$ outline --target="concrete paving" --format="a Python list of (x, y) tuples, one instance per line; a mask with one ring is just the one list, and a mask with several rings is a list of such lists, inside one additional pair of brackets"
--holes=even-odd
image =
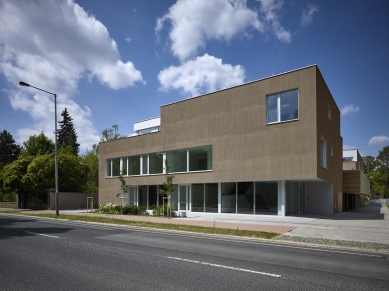
[[(127, 220), (190, 225), (251, 230), (274, 232), (290, 236), (294, 236), (362, 242), (369, 242), (389, 244), (389, 212), (386, 206), (382, 207), (378, 205), (359, 207), (358, 209), (333, 215), (301, 214), (285, 217), (265, 215), (222, 214), (202, 213), (187, 213), (187, 217), (183, 218), (180, 217), (171, 219), (149, 216), (109, 215), (105, 214), (87, 213), (83, 210), (75, 211), (60, 211), (60, 214), (71, 214), (100, 216)], [(48, 210), (44, 211), (27, 211), (32, 213), (43, 212), (54, 213), (54, 211)]]

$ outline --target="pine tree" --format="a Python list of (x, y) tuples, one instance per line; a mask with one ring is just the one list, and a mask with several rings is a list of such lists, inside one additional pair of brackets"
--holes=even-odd
[(62, 147), (71, 146), (73, 150), (73, 155), (78, 155), (79, 149), (79, 143), (77, 143), (77, 134), (76, 134), (72, 120), (72, 118), (68, 113), (66, 107), (61, 114), (63, 118), (63, 120), (57, 123), (61, 124), (60, 125), (60, 129), (58, 129), (58, 133), (57, 142), (59, 147)]
[(7, 130), (3, 130), (0, 134), (0, 169), (2, 169), (5, 165), (10, 163), (17, 159), (18, 156), (20, 152), (20, 146), (16, 144), (12, 136)]

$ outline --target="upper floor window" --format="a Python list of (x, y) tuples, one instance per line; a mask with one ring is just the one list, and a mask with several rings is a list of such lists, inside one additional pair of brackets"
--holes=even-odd
[(331, 108), (332, 107), (328, 106), (328, 111), (327, 112), (328, 118), (331, 122)]
[(321, 165), (323, 168), (327, 168), (327, 142), (325, 138), (323, 137), (321, 137)]
[(275, 94), (268, 95), (266, 99), (267, 117), (267, 124), (281, 122), (298, 119), (299, 114), (298, 109), (298, 89), (293, 90)]

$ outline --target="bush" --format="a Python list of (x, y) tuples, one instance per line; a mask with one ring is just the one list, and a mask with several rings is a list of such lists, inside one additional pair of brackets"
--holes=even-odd
[(108, 214), (120, 214), (120, 206), (110, 203), (105, 204), (107, 205), (100, 205), (99, 213)]
[(148, 215), (148, 213), (145, 206), (138, 206), (140, 207), (130, 204), (128, 204), (122, 208), (122, 214), (127, 215)]

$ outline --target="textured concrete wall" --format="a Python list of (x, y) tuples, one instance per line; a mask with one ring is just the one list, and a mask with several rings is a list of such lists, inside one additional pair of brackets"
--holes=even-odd
[[(99, 192), (101, 203), (119, 202), (112, 193), (119, 193), (120, 180), (116, 178), (105, 178), (105, 159), (208, 145), (212, 145), (213, 155), (213, 170), (209, 172), (175, 174), (175, 183), (221, 182), (234, 181), (255, 181), (309, 179), (321, 178), (328, 181), (334, 181), (339, 174), (335, 169), (340, 157), (340, 172), (341, 168), (342, 143), (340, 135), (340, 113), (316, 65), (302, 69), (198, 97), (189, 99), (161, 107), (161, 132), (142, 135), (109, 142), (101, 143), (99, 149)], [(299, 120), (269, 125), (266, 124), (266, 95), (295, 89), (299, 89)], [(333, 143), (336, 155), (335, 162), (330, 161), (327, 173), (319, 172), (320, 162), (319, 154), (320, 146), (318, 137), (324, 127), (329, 146)], [(164, 180), (164, 175), (154, 175), (152, 176), (138, 176), (125, 178), (128, 185), (161, 184)], [(327, 104), (331, 103), (333, 115), (332, 124), (318, 126), (318, 102), (323, 99), (325, 104), (325, 119), (327, 119)], [(341, 174), (334, 188), (334, 192), (341, 189)], [(320, 89), (316, 87), (320, 82)]]
[(344, 193), (353, 194), (370, 194), (370, 182), (363, 173), (362, 171), (356, 170), (347, 170), (343, 171), (343, 191)]

